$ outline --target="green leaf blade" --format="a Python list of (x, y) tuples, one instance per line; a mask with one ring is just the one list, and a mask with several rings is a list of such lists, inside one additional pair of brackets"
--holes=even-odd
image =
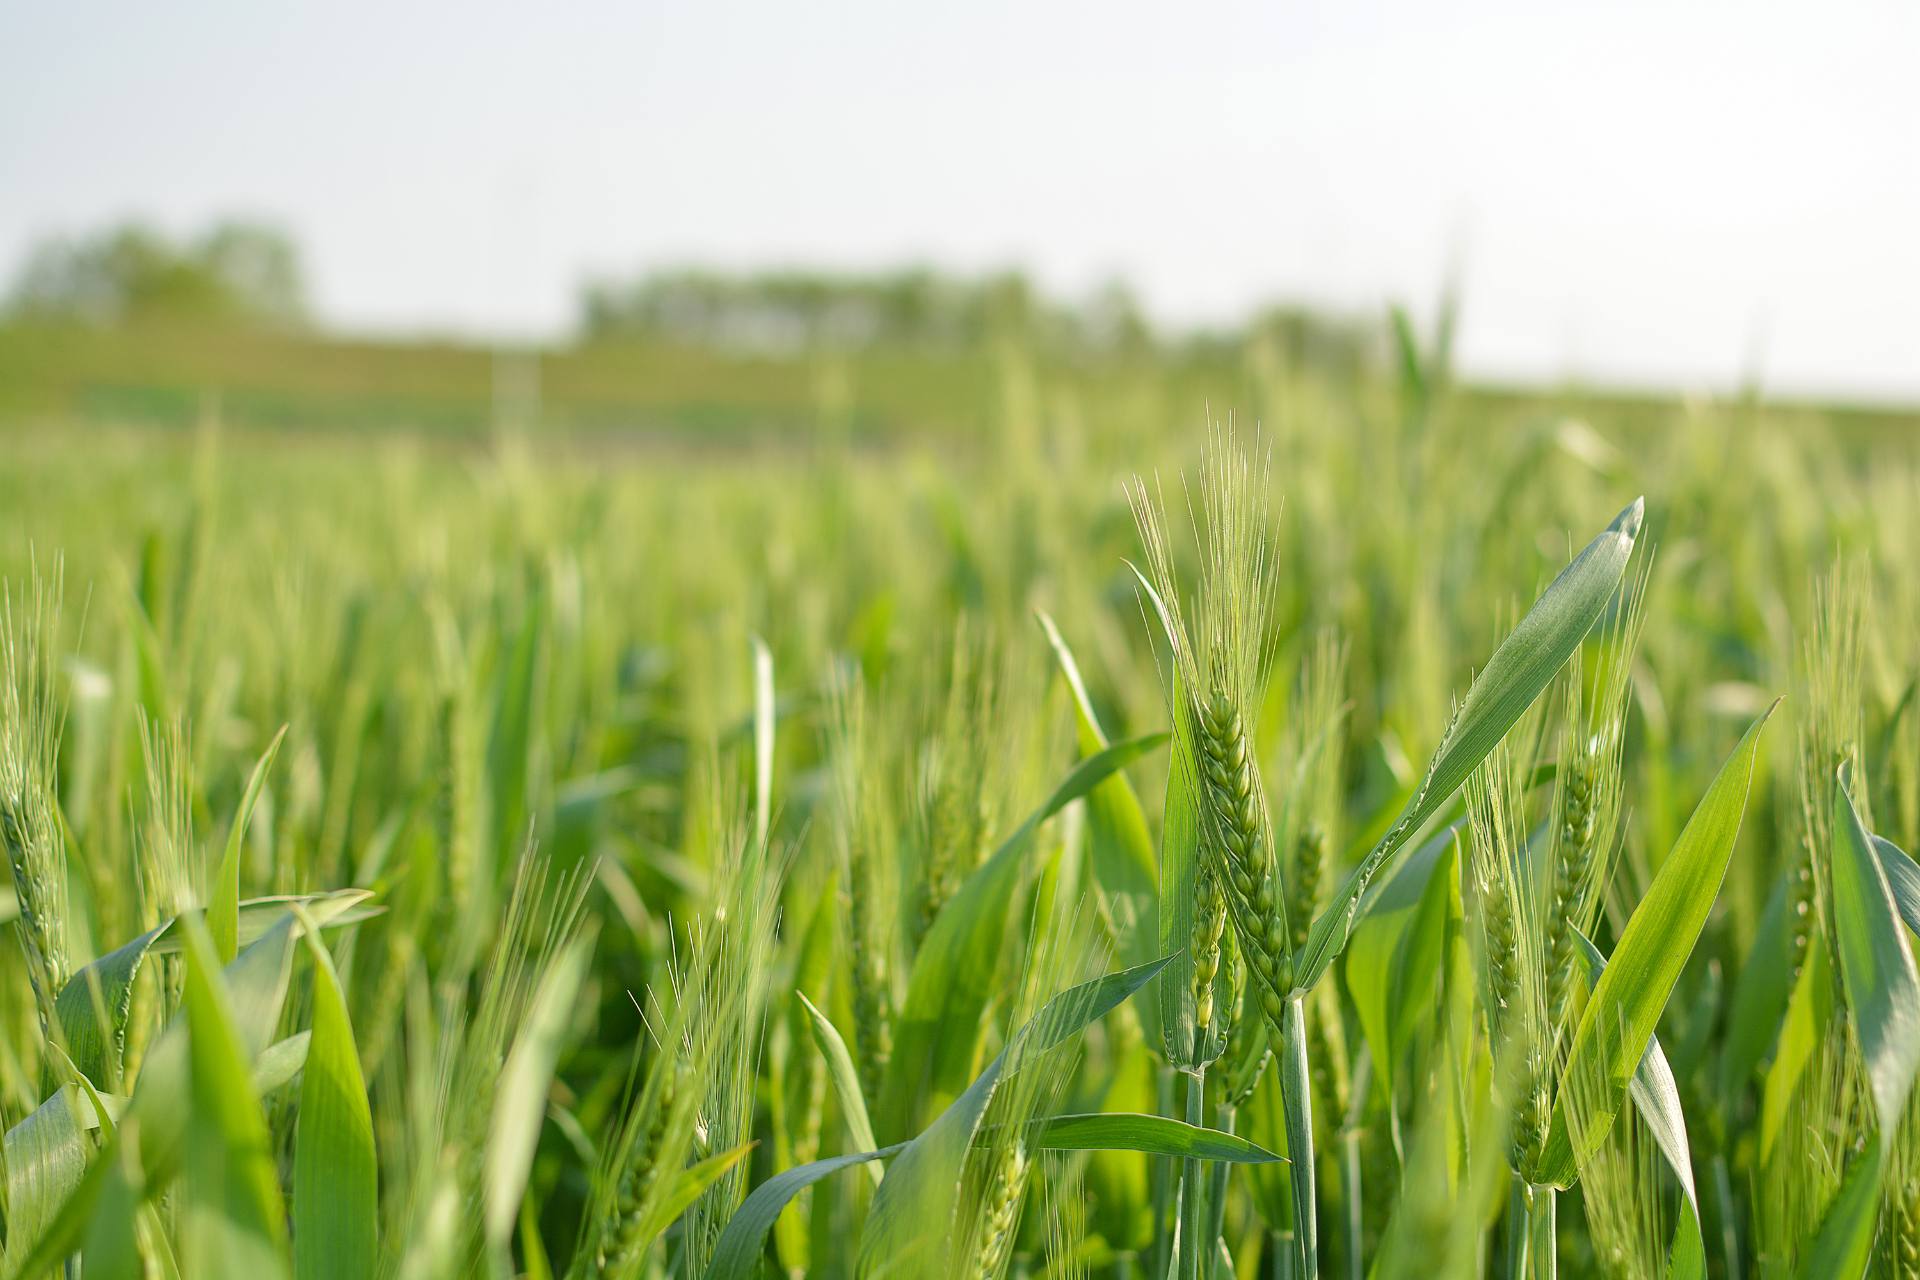
[(1039, 1124), (1033, 1143), (1041, 1149), (1064, 1151), (1131, 1151), (1157, 1155), (1241, 1164), (1276, 1163), (1286, 1159), (1241, 1136), (1153, 1114), (1102, 1112), (1054, 1116)]
[(994, 985), (1008, 913), (1022, 873), (1022, 856), (1041, 824), (1125, 765), (1162, 745), (1168, 735), (1158, 732), (1122, 741), (1080, 762), (1045, 801), (967, 879), (934, 920), (915, 957), (895, 1033), (894, 1051), (881, 1092), (878, 1123), (889, 1136), (912, 1131), (928, 1106), (945, 1103), (964, 1089), (972, 1072), (984, 1013), (995, 994)]
[(1890, 1143), (1920, 1064), (1920, 977), (1882, 865), (1841, 777), (1834, 781), (1832, 875), (1837, 958), (1850, 1011), (1882, 1133)]
[(232, 823), (221, 862), (217, 870), (205, 921), (217, 957), (222, 964), (229, 963), (237, 956), (239, 941), (239, 869), (245, 836), (268, 774), (288, 731), (288, 726), (282, 725), (253, 769)]
[(265, 1118), (252, 1085), (251, 1059), (223, 982), (211, 941), (199, 919), (187, 917), (182, 920), (187, 963), (183, 999), (188, 1029), (190, 1119), (187, 1126), (184, 1212), (185, 1260), (194, 1275), (219, 1280), (257, 1280), (288, 1276), (285, 1217)]
[(1364, 891), (1378, 872), (1444, 806), (1552, 680), (1605, 611), (1626, 572), (1644, 515), (1644, 499), (1636, 499), (1553, 580), (1477, 675), (1429, 765), (1424, 782), (1385, 838), (1363, 859), (1312, 926), (1296, 970), (1295, 983), (1302, 992), (1311, 988), (1345, 947)]
[(376, 1268), (377, 1164), (369, 1102), (345, 999), (332, 960), (316, 929), (308, 928), (305, 936), (314, 961), (313, 1023), (302, 1072), (296, 1132), (293, 1197), (295, 1280), (351, 1280), (373, 1274)]
[[(1558, 1186), (1570, 1186), (1578, 1166), (1605, 1137), (1664, 1008), (1717, 897), (1744, 816), (1760, 735), (1775, 708), (1770, 708), (1751, 724), (1714, 779), (1628, 922), (1580, 1018), (1569, 1055), (1560, 1100), (1555, 1109), (1543, 1162), (1547, 1177)], [(1584, 1097), (1577, 1117), (1566, 1103), (1570, 1095)]]
[(575, 999), (586, 974), (594, 940), (589, 934), (574, 938), (542, 976), (529, 1007), (529, 1016), (516, 1035), (501, 1074), (489, 1128), (484, 1171), (484, 1229), (489, 1245), (500, 1251), (507, 1247), (515, 1226), (519, 1204), (527, 1184), (561, 1044), (572, 1021)]
[[(816, 1007), (803, 992), (795, 992), (810, 1018), (813, 1038), (827, 1065), (828, 1074), (856, 1150), (872, 1150), (877, 1148), (864, 1096), (853, 1060), (844, 1039), (828, 1017)], [(877, 1166), (870, 1165), (876, 1186), (880, 1180), (880, 1172)]]

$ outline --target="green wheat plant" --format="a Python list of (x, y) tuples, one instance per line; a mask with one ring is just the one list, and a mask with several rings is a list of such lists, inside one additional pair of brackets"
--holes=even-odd
[[(913, 351), (645, 355), (694, 427), (557, 419), (476, 437), (396, 400), (388, 431), (278, 430), (250, 396), (180, 432), (62, 414), (0, 437), (0, 1280), (724, 1280), (1110, 1277), (1114, 1280), (1920, 1279), (1920, 986), (1913, 950), (1920, 921), (1920, 470), (1898, 417), (1746, 400), (1619, 400), (1577, 388), (1522, 397), (1462, 383), (1409, 327), (1398, 372), (1324, 364), (1282, 325), (1250, 342), (1149, 359), (1055, 355), (1008, 332), (949, 367)], [(592, 362), (555, 364), (554, 405), (600, 405)], [(1261, 429), (1180, 428), (1185, 411), (1229, 403)], [(264, 369), (258, 394), (305, 371)]]

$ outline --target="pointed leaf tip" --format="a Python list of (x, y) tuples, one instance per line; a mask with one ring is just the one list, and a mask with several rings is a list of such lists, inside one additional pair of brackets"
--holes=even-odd
[(1643, 522), (1645, 510), (1645, 496), (1637, 496), (1616, 518), (1610, 527), (1612, 531), (1620, 532), (1630, 541), (1636, 539)]

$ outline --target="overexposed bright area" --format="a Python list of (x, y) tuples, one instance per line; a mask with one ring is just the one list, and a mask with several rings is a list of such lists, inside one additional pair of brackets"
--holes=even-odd
[(919, 261), (963, 270), (1019, 264), (1067, 293), (1122, 276), (1170, 323), (1224, 322), (1276, 297), (1366, 312), (1398, 299), (1428, 314), (1451, 271), (1462, 285), (1461, 361), (1470, 375), (1716, 388), (1758, 379), (1772, 391), (1898, 399), (1920, 392), (1920, 15), (1909, 3), (1851, 0), (1816, 5), (1444, 3), (1095, 4), (701, 3), (525, 6), (495, 3), (264, 5), (16, 4), (0, 20), (0, 270), (10, 271), (39, 236), (136, 214), (185, 231), (230, 210), (271, 217), (299, 240), (321, 318), (347, 328), (564, 335), (582, 276), (682, 263), (878, 268)]

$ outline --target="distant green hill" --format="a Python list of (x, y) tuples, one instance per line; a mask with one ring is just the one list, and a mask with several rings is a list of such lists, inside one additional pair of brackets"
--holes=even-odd
[[(1095, 430), (1155, 432), (1207, 414), (1272, 412), (1276, 384), (1316, 384), (1327, 394), (1393, 412), (1397, 390), (1390, 376), (1298, 368), (1260, 342), (1119, 355), (1049, 355), (1011, 348), (877, 349), (819, 354), (762, 355), (633, 338), (528, 352), (500, 352), (475, 342), (432, 337), (384, 340), (245, 328), (152, 323), (109, 327), (17, 321), (0, 326), (0, 426), (80, 422), (183, 428), (214, 412), (231, 427), (315, 431), (398, 431), (457, 436), (506, 423), (564, 432), (663, 435), (708, 443), (829, 434), (872, 445), (904, 437), (965, 442), (1001, 428), (1011, 412), (1031, 414), (1040, 430), (1064, 414)], [(1459, 394), (1477, 408), (1516, 414), (1576, 412), (1620, 429), (1669, 420), (1673, 396), (1574, 388), (1469, 388)], [(1809, 410), (1872, 433), (1920, 431), (1920, 414), (1913, 410), (1818, 407)]]

